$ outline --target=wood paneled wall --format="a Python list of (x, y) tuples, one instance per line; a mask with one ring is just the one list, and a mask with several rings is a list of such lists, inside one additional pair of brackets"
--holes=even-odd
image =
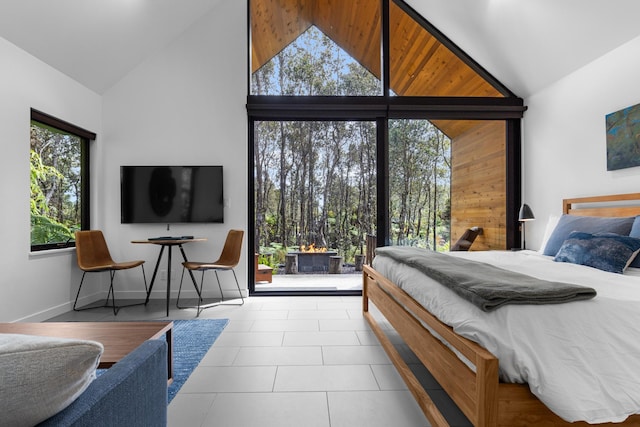
[(506, 249), (506, 125), (504, 121), (477, 121), (475, 126), (452, 140), (451, 149), (452, 174), (451, 181), (451, 244), (454, 244), (467, 228), (475, 226), (483, 227), (483, 234), (477, 237), (470, 250)]
[[(338, 1), (318, 0), (250, 0), (251, 31), (251, 66), (254, 73), (311, 26), (315, 26), (376, 77), (381, 79), (381, 4), (379, 0), (342, 0)], [(390, 87), (398, 96), (440, 96), (503, 97), (499, 90), (494, 87), (397, 4), (389, 2), (389, 17)]]

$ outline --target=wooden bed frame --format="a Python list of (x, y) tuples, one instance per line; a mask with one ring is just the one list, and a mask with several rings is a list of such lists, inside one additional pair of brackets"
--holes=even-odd
[[(523, 426), (590, 426), (585, 422), (569, 423), (558, 417), (531, 393), (527, 385), (502, 383), (498, 379), (499, 360), (483, 347), (455, 333), (452, 328), (442, 323), (406, 293), (389, 280), (381, 275), (370, 266), (363, 266), (363, 314), (432, 426), (450, 426), (447, 422), (375, 318), (369, 310), (369, 301), (372, 302), (472, 423), (475, 427), (496, 426), (514, 427)], [(631, 216), (640, 215), (640, 193), (563, 199), (563, 212), (569, 214), (595, 216)], [(430, 333), (421, 322), (427, 325), (476, 366), (476, 373), (468, 368), (451, 349)], [(611, 425), (640, 426), (640, 415), (633, 415), (621, 424), (598, 424)]]

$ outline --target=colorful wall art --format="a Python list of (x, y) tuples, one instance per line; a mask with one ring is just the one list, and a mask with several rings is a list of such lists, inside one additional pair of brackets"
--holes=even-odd
[(606, 115), (607, 149), (607, 169), (608, 171), (640, 166), (640, 103)]

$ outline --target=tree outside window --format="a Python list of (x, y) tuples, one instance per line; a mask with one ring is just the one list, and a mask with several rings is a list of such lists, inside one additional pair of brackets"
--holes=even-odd
[[(282, 116), (282, 120), (256, 120), (254, 130), (254, 158), (255, 242), (258, 253), (271, 255), (275, 264), (283, 263), (286, 253), (303, 245), (334, 249), (347, 262), (354, 262), (356, 254), (363, 254), (367, 235), (376, 234), (377, 174), (377, 145), (376, 122), (371, 120), (289, 120)], [(436, 250), (448, 250), (450, 237), (450, 139), (428, 120), (389, 119), (389, 184), (389, 207), (391, 244), (427, 247)], [(375, 97), (381, 94), (381, 81), (356, 61), (316, 27), (312, 26), (252, 74), (252, 95), (275, 96)]]
[(88, 139), (41, 121), (32, 119), (30, 130), (30, 192), (31, 246), (32, 250), (41, 250), (74, 246), (74, 232), (88, 227), (88, 222), (82, 219), (88, 217), (86, 210), (88, 206), (88, 194), (85, 179), (88, 175), (88, 156), (84, 155), (88, 147)]

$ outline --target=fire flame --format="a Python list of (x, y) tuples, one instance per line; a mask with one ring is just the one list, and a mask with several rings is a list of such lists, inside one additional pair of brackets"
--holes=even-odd
[(318, 253), (327, 252), (327, 248), (317, 248), (316, 249), (315, 244), (310, 244), (309, 246), (301, 245), (300, 248), (300, 252), (305, 252)]

